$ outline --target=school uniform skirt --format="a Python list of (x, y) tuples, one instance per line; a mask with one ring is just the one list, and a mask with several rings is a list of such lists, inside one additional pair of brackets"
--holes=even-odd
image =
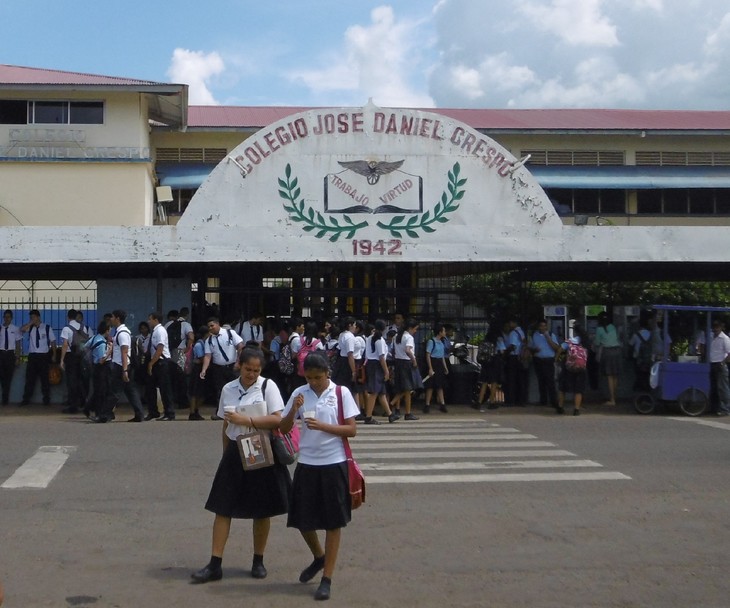
[(287, 513), (292, 483), (287, 467), (277, 463), (272, 466), (244, 472), (238, 447), (235, 441), (228, 440), (211, 488), (205, 509), (225, 517), (248, 519), (261, 519)]
[(351, 521), (351, 504), (347, 463), (343, 462), (337, 464), (317, 466), (298, 463), (295, 470), (287, 527), (295, 528), (301, 531), (330, 530), (344, 527)]
[(434, 374), (425, 386), (428, 388), (435, 390), (446, 388), (447, 380), (446, 371), (444, 367), (444, 358), (436, 358), (432, 357), (431, 363)]
[(349, 364), (348, 357), (339, 356), (339, 359), (331, 378), (334, 383), (338, 385), (345, 386), (349, 389), (352, 389), (352, 373)]
[(409, 392), (415, 390), (413, 379), (413, 367), (411, 361), (407, 359), (396, 359), (395, 362), (395, 381), (394, 381), (396, 393)]
[(603, 375), (610, 376), (615, 376), (620, 375), (621, 369), (622, 350), (620, 346), (616, 347), (602, 348), (600, 364), (600, 370)]
[(365, 389), (367, 393), (379, 395), (380, 394), (385, 394), (387, 391), (384, 372), (380, 360), (376, 360), (368, 359), (366, 365), (366, 382)]

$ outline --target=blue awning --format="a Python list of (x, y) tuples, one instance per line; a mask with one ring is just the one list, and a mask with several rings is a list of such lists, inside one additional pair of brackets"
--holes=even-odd
[(654, 167), (636, 166), (609, 166), (593, 167), (571, 166), (529, 166), (527, 167), (543, 188), (594, 189), (667, 189), (692, 188), (730, 188), (730, 167), (711, 167), (707, 166), (697, 167), (671, 166)]
[(175, 189), (198, 189), (215, 167), (215, 164), (189, 163), (158, 163), (155, 168), (159, 180), (160, 186), (169, 186)]

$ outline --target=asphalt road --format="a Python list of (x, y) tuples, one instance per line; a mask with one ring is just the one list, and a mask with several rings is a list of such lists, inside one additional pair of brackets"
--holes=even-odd
[[(434, 606), (485, 607), (727, 607), (730, 595), (727, 561), (730, 551), (730, 424), (727, 419), (638, 416), (626, 410), (592, 406), (581, 417), (557, 416), (545, 408), (503, 409), (482, 415), (469, 408), (452, 408), (448, 416), (437, 412), (416, 422), (360, 428), (352, 447), (368, 478), (367, 502), (344, 532), (330, 603), (351, 607)], [(6, 587), (6, 607), (132, 608), (150, 606), (287, 607), (312, 605), (316, 582), (303, 586), (296, 579), (311, 557), (297, 532), (286, 529), (284, 517), (274, 519), (265, 562), (270, 576), (263, 581), (250, 578), (251, 544), (250, 521), (234, 522), (224, 561), (224, 580), (200, 586), (189, 585), (189, 575), (209, 560), (212, 515), (202, 510), (220, 454), (220, 422), (187, 422), (91, 425), (79, 417), (42, 412), (39, 406), (29, 412), (0, 408), (0, 484), (6, 483), (41, 446), (65, 446), (62, 466), (46, 488), (0, 487), (0, 576)]]

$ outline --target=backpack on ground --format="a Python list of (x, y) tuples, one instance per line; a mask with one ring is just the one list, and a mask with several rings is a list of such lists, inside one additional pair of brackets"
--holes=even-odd
[(636, 363), (639, 370), (643, 372), (647, 372), (652, 368), (653, 356), (651, 338), (644, 339), (638, 331), (636, 335), (637, 335), (640, 341), (639, 347), (636, 359)]
[(586, 348), (579, 344), (576, 344), (571, 342), (568, 347), (567, 355), (565, 363), (565, 369), (571, 372), (580, 372), (586, 369), (588, 356)]
[(294, 375), (296, 368), (291, 347), (292, 338), (290, 337), (286, 344), (282, 346), (278, 363), (279, 369), (282, 374), (286, 376)]
[(303, 338), (300, 343), (301, 345), (299, 352), (297, 354), (297, 375), (304, 377), (304, 361), (309, 353), (316, 351), (320, 343), (320, 339), (314, 338), (307, 344)]

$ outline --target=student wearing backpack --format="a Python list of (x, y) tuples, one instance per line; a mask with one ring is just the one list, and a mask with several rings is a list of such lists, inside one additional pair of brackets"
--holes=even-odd
[[(573, 415), (578, 416), (581, 412), (582, 400), (586, 389), (587, 375), (585, 364), (587, 360), (587, 351), (585, 347), (587, 343), (585, 333), (579, 325), (575, 325), (573, 329), (573, 337), (561, 344), (558, 354), (561, 364), (558, 398), (557, 414), (565, 414), (564, 406), (566, 393), (574, 393), (574, 408)], [(571, 346), (581, 348), (582, 352), (572, 358), (579, 360), (582, 356), (583, 368), (579, 365), (571, 366), (566, 364)]]
[[(306, 382), (304, 374), (304, 360), (309, 353), (319, 350), (324, 350), (324, 345), (318, 337), (319, 329), (316, 322), (310, 321), (305, 324), (304, 334), (300, 337), (296, 354), (297, 358), (297, 375), (300, 379), (298, 386), (303, 386)], [(294, 351), (294, 344), (292, 349)]]
[(62, 413), (69, 414), (77, 413), (85, 406), (86, 398), (86, 391), (83, 386), (81, 375), (81, 360), (83, 347), (90, 337), (83, 329), (81, 325), (77, 320), (77, 312), (74, 308), (67, 312), (67, 325), (62, 329), (60, 334), (62, 345), (60, 360), (60, 366), (65, 375), (67, 391), (67, 401)]
[(653, 360), (652, 345), (652, 337), (651, 332), (648, 326), (649, 322), (647, 318), (640, 318), (640, 328), (630, 337), (629, 344), (634, 364), (635, 373), (634, 390), (648, 392), (651, 390), (650, 383), (650, 373)]
[[(199, 377), (204, 380), (210, 371), (210, 380), (215, 390), (216, 404), (220, 398), (221, 391), (224, 385), (236, 379), (239, 368), (237, 361), (238, 356), (245, 346), (241, 337), (231, 329), (221, 329), (219, 317), (209, 317), (207, 324), (209, 334), (204, 343), (204, 358)], [(214, 421), (220, 419), (216, 413), (211, 417)]]
[(90, 388), (91, 392), (84, 405), (83, 412), (86, 417), (90, 418), (92, 410), (96, 415), (101, 410), (106, 399), (109, 387), (110, 367), (108, 361), (111, 356), (111, 345), (109, 341), (109, 328), (105, 321), (101, 321), (98, 326), (96, 335), (92, 336), (84, 345), (84, 350), (88, 352), (92, 367)]
[(439, 325), (434, 328), (434, 336), (427, 341), (426, 348), (426, 360), (428, 368), (428, 375), (430, 379), (426, 384), (424, 412), (429, 414), (432, 397), (435, 390), (440, 411), (447, 413), (447, 408), (445, 404), (444, 389), (446, 385), (446, 378), (449, 372), (446, 360), (446, 345), (443, 343), (446, 335), (446, 327), (443, 325)]

